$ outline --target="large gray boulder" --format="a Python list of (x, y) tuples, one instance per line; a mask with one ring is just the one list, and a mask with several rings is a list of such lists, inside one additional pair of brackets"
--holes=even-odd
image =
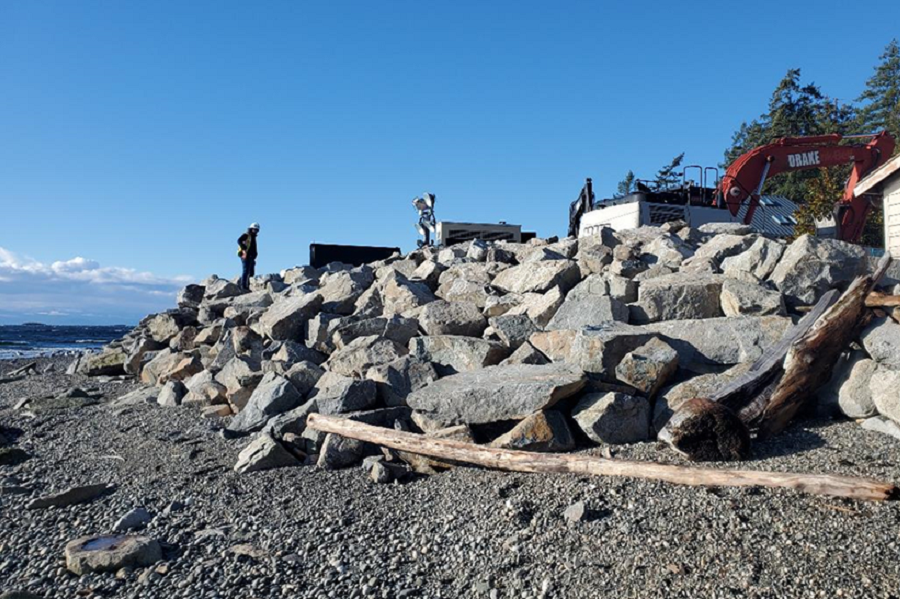
[(329, 371), (341, 375), (362, 378), (366, 371), (374, 366), (391, 362), (407, 354), (409, 350), (395, 341), (377, 336), (370, 336), (355, 339), (344, 347), (334, 352), (326, 363)]
[[(164, 349), (154, 353), (152, 358), (143, 367), (141, 371), (141, 379), (144, 383), (153, 385), (165, 383), (168, 374), (185, 358), (186, 354), (179, 352), (174, 352), (168, 349)], [(108, 352), (103, 352), (98, 356), (102, 356)], [(82, 366), (84, 368), (85, 361), (83, 359)], [(89, 370), (84, 373), (88, 374), (92, 371)], [(93, 360), (87, 363), (92, 364)]]
[(399, 272), (393, 271), (385, 280), (381, 290), (381, 294), (384, 307), (383, 315), (389, 317), (395, 315), (402, 315), (436, 300), (436, 298), (430, 288), (424, 283), (409, 280)]
[(379, 317), (357, 320), (342, 324), (335, 329), (332, 338), (333, 345), (339, 350), (358, 338), (374, 335), (394, 341), (404, 346), (408, 346), (409, 340), (419, 334), (419, 323), (417, 319), (398, 316)]
[(405, 356), (392, 362), (372, 367), (366, 374), (366, 378), (375, 382), (378, 395), (386, 406), (405, 406), (408, 395), (438, 380), (439, 374), (432, 363), (419, 360), (409, 356)]
[[(858, 359), (851, 363), (847, 379), (840, 388), (838, 395), (838, 407), (845, 416), (856, 419), (874, 416), (877, 412), (870, 383), (873, 377), (879, 369), (878, 364), (873, 360), (865, 359), (858, 355)], [(895, 388), (895, 394), (900, 392)]]
[(617, 379), (635, 388), (649, 398), (652, 398), (661, 387), (666, 384), (678, 369), (678, 354), (674, 349), (662, 340), (654, 338), (638, 348), (628, 353), (616, 367), (615, 371)]
[(613, 260), (613, 253), (611, 248), (603, 245), (594, 245), (586, 248), (580, 249), (576, 256), (576, 259), (580, 269), (584, 273), (598, 274), (602, 272)]
[(654, 333), (643, 328), (616, 322), (608, 322), (597, 326), (579, 330), (560, 330), (535, 333), (530, 339), (530, 343), (543, 354), (555, 362), (565, 362), (577, 366), (586, 372), (597, 374), (611, 381), (615, 381), (615, 368), (627, 353), (636, 349), (654, 337)]
[(575, 261), (565, 260), (548, 260), (523, 264), (505, 270), (497, 275), (493, 282), (493, 286), (507, 293), (544, 293), (555, 287), (560, 287), (565, 293), (580, 281), (580, 269)]
[(476, 304), (471, 302), (451, 302), (440, 300), (425, 305), (418, 318), (420, 328), (428, 335), (458, 335), (472, 337), (480, 337), (487, 326), (487, 321)]
[(517, 296), (520, 300), (519, 304), (509, 309), (506, 313), (512, 315), (527, 314), (539, 328), (546, 327), (565, 300), (565, 295), (559, 287), (555, 287), (545, 293), (528, 293)]
[(617, 275), (613, 273), (605, 273), (604, 277), (607, 283), (610, 297), (625, 303), (632, 303), (638, 300), (638, 282), (628, 278)]
[(569, 428), (564, 415), (556, 410), (541, 410), (519, 422), (515, 427), (490, 443), (491, 447), (506, 449), (513, 449), (526, 451), (553, 452), (569, 451), (575, 447), (575, 441)]
[(629, 307), (623, 303), (608, 296), (587, 296), (582, 299), (567, 298), (560, 307), (548, 324), (546, 328), (550, 330), (571, 329), (580, 329), (612, 321), (627, 323), (629, 318)]
[(306, 345), (324, 354), (329, 354), (335, 350), (333, 339), (334, 333), (340, 328), (351, 322), (353, 317), (342, 316), (334, 314), (324, 313), (320, 313), (310, 318), (306, 326)]
[(880, 414), (900, 423), (900, 391), (900, 371), (879, 367), (870, 377), (869, 386), (874, 404)]
[(719, 266), (723, 260), (730, 257), (738, 255), (748, 249), (755, 242), (755, 236), (750, 236), (727, 234), (717, 234), (704, 244), (696, 251), (691, 259), (691, 262), (698, 262), (708, 260)]
[(786, 310), (782, 294), (778, 291), (769, 290), (757, 284), (743, 280), (728, 278), (723, 284), (720, 297), (722, 312), (727, 316), (754, 315), (758, 316), (767, 315), (786, 315)]
[(632, 396), (624, 393), (611, 392), (607, 393), (591, 393), (584, 396), (573, 410), (572, 415), (579, 428), (594, 442), (600, 444), (623, 444), (644, 441), (649, 438), (650, 426), (650, 406), (647, 398)]
[(88, 376), (117, 375), (126, 374), (125, 366), (129, 357), (127, 351), (122, 347), (112, 347), (103, 350), (98, 353), (94, 353), (83, 356), (77, 368), (79, 372)]
[(736, 255), (724, 259), (721, 263), (721, 270), (727, 277), (753, 282), (766, 280), (773, 271), (781, 258), (785, 248), (784, 244), (759, 236), (748, 249)]
[(496, 295), (492, 295), (486, 298), (485, 304), (483, 308), (483, 312), (486, 317), (491, 318), (505, 314), (514, 308), (522, 304), (523, 300), (523, 296), (518, 294), (506, 294), (501, 296)]
[(326, 355), (303, 344), (293, 340), (284, 340), (275, 347), (270, 350), (269, 358), (273, 361), (283, 362), (287, 367), (299, 362), (311, 362), (315, 364), (320, 365), (328, 359)]
[(900, 370), (900, 325), (889, 317), (876, 318), (862, 331), (861, 338), (864, 346), (869, 355), (879, 364), (894, 370)]
[(373, 380), (359, 380), (330, 373), (321, 379), (311, 394), (316, 403), (316, 410), (321, 414), (332, 415), (370, 409), (377, 403), (377, 388)]
[(437, 291), (437, 296), (447, 301), (454, 302), (469, 302), (475, 304), (479, 309), (483, 309), (494, 296), (496, 292), (487, 284), (458, 278), (441, 286)]
[(263, 428), (270, 418), (294, 408), (302, 403), (303, 398), (290, 381), (285, 378), (274, 373), (268, 373), (262, 379), (251, 395), (246, 406), (233, 418), (228, 427), (232, 431), (249, 433)]
[(444, 298), (444, 292), (451, 287), (454, 282), (459, 281), (465, 281), (485, 285), (491, 284), (492, 277), (487, 265), (478, 263), (466, 262), (452, 265), (441, 273), (439, 279), (439, 283), (438, 296)]
[(271, 436), (277, 440), (282, 440), (289, 433), (298, 436), (302, 435), (306, 429), (307, 419), (310, 414), (319, 412), (315, 398), (308, 400), (299, 406), (270, 418), (265, 426), (263, 427), (262, 432)]
[(877, 364), (862, 351), (852, 351), (847, 354), (841, 355), (831, 372), (829, 382), (817, 391), (818, 402), (817, 406), (825, 415), (832, 416), (842, 415), (852, 418), (865, 418), (877, 414), (869, 387), (871, 376), (877, 368)]
[(648, 324), (642, 327), (646, 332), (660, 336), (678, 352), (680, 367), (702, 371), (709, 365), (731, 365), (756, 360), (762, 355), (763, 351), (777, 342), (792, 324), (791, 318), (778, 316), (715, 318), (699, 320), (675, 320)]
[(203, 300), (205, 293), (205, 286), (193, 284), (189, 284), (182, 288), (179, 292), (176, 300), (179, 307), (186, 308), (198, 308)]
[(224, 279), (215, 278), (205, 284), (205, 293), (204, 298), (208, 301), (213, 301), (225, 299), (243, 294), (244, 290), (236, 284)]
[(322, 311), (343, 315), (351, 315), (355, 310), (355, 303), (374, 281), (374, 275), (371, 269), (367, 267), (357, 269), (328, 274), (321, 278), (319, 292), (323, 295)]
[(445, 335), (434, 336), (416, 337), (410, 340), (410, 355), (421, 361), (432, 362), (446, 367), (456, 372), (462, 372), (480, 369), (490, 365), (495, 365), (507, 357), (508, 349), (500, 343), (476, 338)]
[(180, 381), (172, 380), (167, 382), (159, 392), (156, 400), (159, 405), (165, 407), (174, 407), (181, 405), (183, 397), (188, 393), (186, 386)]
[(300, 284), (310, 282), (317, 283), (319, 278), (319, 274), (317, 270), (311, 266), (306, 265), (302, 266), (298, 266), (288, 269), (282, 270), (280, 274), (284, 283), (288, 285)]
[(670, 233), (661, 232), (659, 236), (641, 247), (641, 260), (652, 266), (655, 265), (676, 269), (681, 265), (684, 260), (689, 258), (694, 255), (694, 251), (688, 244), (678, 237)]
[(284, 340), (288, 339), (301, 340), (305, 338), (307, 322), (318, 313), (323, 304), (324, 298), (319, 292), (291, 297), (281, 298), (273, 304), (264, 312), (259, 321), (259, 325), (263, 333), (268, 337), (275, 340)]
[(751, 234), (752, 230), (751, 226), (743, 223), (731, 222), (713, 222), (701, 225), (697, 230), (701, 233), (707, 235), (736, 235), (738, 236)]
[(491, 318), (489, 322), (492, 330), (503, 343), (512, 350), (515, 350), (527, 342), (531, 335), (539, 330), (527, 314), (504, 314), (497, 317)]
[(429, 260), (425, 260), (418, 266), (409, 278), (414, 281), (423, 283), (433, 291), (437, 290), (439, 283), (439, 278), (444, 271), (443, 267), (435, 262)]
[(249, 358), (238, 356), (230, 360), (220, 372), (216, 374), (215, 381), (225, 387), (225, 394), (229, 402), (239, 411), (247, 404), (254, 389), (263, 377), (260, 365)]
[(360, 320), (382, 316), (384, 309), (383, 299), (381, 289), (377, 283), (368, 288), (357, 300), (354, 307), (353, 317)]
[(771, 274), (770, 279), (784, 295), (789, 306), (814, 304), (820, 296), (830, 289), (849, 282), (867, 271), (866, 252), (862, 247), (831, 239), (825, 239), (804, 235), (793, 242), (785, 251), (780, 261)]
[(263, 433), (258, 436), (239, 453), (237, 462), (234, 467), (235, 471), (243, 474), (263, 470), (300, 465), (299, 460), (270, 435)]
[(566, 301), (573, 301), (601, 297), (610, 295), (609, 284), (606, 277), (601, 274), (590, 274), (570, 290), (566, 296)]
[(714, 318), (721, 315), (720, 298), (724, 278), (716, 275), (697, 275), (690, 273), (675, 273), (643, 281), (639, 287), (638, 303), (631, 305), (631, 323), (645, 323), (669, 320)]
[(497, 366), (456, 374), (439, 380), (409, 395), (407, 401), (412, 409), (425, 413), (434, 419), (449, 424), (484, 424), (498, 421), (523, 419), (537, 411), (551, 407), (560, 401), (575, 394), (584, 387), (586, 380), (582, 371), (576, 367), (561, 364), (531, 365)]
[(325, 373), (322, 367), (312, 362), (306, 361), (301, 361), (291, 365), (287, 370), (275, 371), (289, 381), (302, 396), (305, 396), (314, 388)]
[(551, 361), (527, 341), (525, 342), (506, 359), (499, 364), (503, 365), (526, 364), (547, 364)]
[(140, 337), (127, 347), (127, 356), (123, 365), (125, 372), (132, 375), (139, 375), (144, 365), (150, 359), (144, 360), (148, 353), (163, 349), (164, 344), (155, 341), (147, 337)]

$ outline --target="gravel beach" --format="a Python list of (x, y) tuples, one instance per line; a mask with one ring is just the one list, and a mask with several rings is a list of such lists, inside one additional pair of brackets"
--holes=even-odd
[[(52, 371), (0, 386), (0, 424), (9, 440), (32, 456), (19, 465), (0, 467), (0, 592), (27, 591), (38, 597), (382, 597), (894, 597), (900, 588), (900, 504), (852, 502), (776, 490), (701, 489), (632, 480), (502, 473), (463, 468), (401, 484), (372, 484), (362, 467), (328, 473), (309, 466), (238, 475), (232, 468), (245, 439), (226, 440), (218, 431), (224, 422), (201, 418), (196, 410), (145, 405), (114, 408), (104, 404), (134, 387), (130, 381), (103, 381), (64, 374), (67, 358), (39, 359), (38, 369)], [(847, 422), (802, 420), (776, 439), (755, 445), (755, 460), (726, 467), (848, 474), (900, 481), (897, 441)], [(68, 541), (83, 535), (109, 533), (124, 514), (142, 506), (154, 517), (140, 532), (163, 543), (163, 561), (152, 567), (79, 577), (66, 570), (63, 550)], [(96, 482), (115, 485), (113, 492), (88, 503), (60, 508), (26, 509), (31, 498)], [(13, 409), (19, 398), (60, 394), (75, 386), (104, 394), (98, 404), (27, 411)], [(679, 463), (679, 458), (652, 442), (615, 448), (614, 457)], [(568, 521), (563, 512), (581, 500), (587, 509), (581, 521)], [(24, 361), (0, 362), (0, 375), (23, 365)]]

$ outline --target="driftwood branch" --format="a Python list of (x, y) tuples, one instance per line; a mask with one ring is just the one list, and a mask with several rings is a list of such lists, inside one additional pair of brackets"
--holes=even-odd
[[(838, 290), (831, 290), (822, 296), (812, 309), (795, 325), (786, 331), (781, 340), (773, 346), (767, 349), (745, 374), (725, 385), (708, 398), (713, 402), (720, 403), (736, 411), (743, 410), (767, 384), (769, 379), (781, 371), (785, 357), (793, 343), (805, 335), (820, 317), (838, 300), (839, 294)], [(743, 420), (748, 423), (750, 417)]]
[(870, 308), (883, 307), (895, 307), (900, 306), (900, 295), (890, 295), (877, 292), (871, 292), (866, 298), (865, 306)]
[(891, 261), (889, 253), (881, 259), (873, 275), (857, 277), (841, 297), (814, 325), (807, 333), (793, 343), (784, 361), (783, 375), (765, 406), (759, 425), (759, 436), (767, 437), (782, 431), (811, 395), (829, 380), (831, 372), (841, 353), (858, 334), (866, 313), (865, 300), (886, 271)]
[[(680, 407), (659, 434), (675, 450), (695, 460), (727, 460), (747, 457), (742, 451), (749, 453), (749, 446), (741, 443), (745, 427), (755, 429), (762, 438), (782, 431), (815, 391), (829, 380), (832, 369), (840, 354), (857, 335), (867, 316), (866, 301), (872, 296), (871, 291), (890, 265), (890, 256), (884, 256), (872, 275), (857, 277), (842, 295), (834, 289), (823, 295), (814, 307), (773, 346), (743, 375), (724, 386), (705, 400)], [(722, 409), (731, 410), (744, 426), (739, 426)]]
[(497, 449), (451, 440), (430, 438), (422, 435), (377, 427), (338, 417), (310, 414), (306, 424), (313, 429), (371, 443), (392, 449), (507, 471), (539, 473), (568, 473), (601, 476), (615, 476), (657, 480), (683, 485), (702, 486), (765, 487), (793, 489), (808, 493), (865, 500), (884, 500), (898, 498), (898, 489), (894, 484), (867, 479), (831, 475), (799, 474), (742, 470), (720, 470), (608, 459), (582, 455), (542, 453)]

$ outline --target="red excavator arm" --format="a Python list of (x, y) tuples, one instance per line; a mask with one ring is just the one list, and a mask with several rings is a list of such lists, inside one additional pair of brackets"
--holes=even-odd
[(736, 216), (743, 201), (749, 198), (750, 202), (744, 222), (749, 224), (758, 205), (763, 186), (767, 178), (785, 172), (835, 166), (852, 163), (853, 168), (842, 199), (836, 207), (835, 217), (838, 228), (838, 238), (846, 241), (855, 242), (861, 237), (870, 205), (869, 199), (854, 196), (853, 189), (860, 179), (890, 158), (895, 146), (895, 140), (887, 131), (876, 134), (861, 136), (846, 136), (871, 138), (866, 145), (840, 145), (841, 140), (846, 138), (839, 134), (779, 139), (772, 143), (758, 147), (742, 155), (733, 162), (722, 179), (720, 186), (722, 196), (732, 214)]

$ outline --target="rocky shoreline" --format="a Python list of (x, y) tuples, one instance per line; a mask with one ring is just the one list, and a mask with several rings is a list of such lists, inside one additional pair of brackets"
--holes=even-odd
[[(300, 267), (254, 279), (250, 294), (217, 277), (184, 289), (177, 309), (148, 317), (123, 339), (71, 363), (49, 357), (0, 386), (0, 423), (4, 428), (0, 539), (0, 576), (40, 596), (373, 597), (809, 596), (890, 596), (899, 585), (895, 503), (862, 503), (775, 490), (682, 487), (629, 479), (488, 472), (394, 451), (306, 427), (308, 414), (334, 415), (373, 425), (509, 449), (584, 452), (609, 458), (684, 464), (687, 458), (654, 440), (692, 401), (745, 374), (830, 289), (843, 289), (872, 266), (860, 247), (804, 237), (790, 243), (768, 239), (733, 224), (694, 230), (675, 224), (573, 239), (428, 248), (368, 266)], [(778, 435), (728, 452), (730, 468), (853, 475), (898, 482), (896, 384), (900, 363), (897, 308), (873, 308), (832, 374), (793, 425)], [(881, 283), (881, 292), (896, 295), (896, 268)], [(26, 364), (0, 362), (0, 377)]]
[[(647, 597), (805, 597), (822, 592), (827, 596), (892, 597), (900, 583), (900, 551), (897, 540), (898, 504), (832, 500), (786, 491), (719, 489), (704, 490), (635, 480), (516, 474), (461, 468), (388, 486), (372, 483), (363, 467), (328, 472), (313, 468), (286, 468), (241, 475), (232, 469), (246, 440), (223, 438), (218, 427), (188, 406), (164, 410), (145, 404), (114, 409), (103, 403), (26, 415), (12, 408), (23, 395), (59, 395), (78, 385), (88, 390), (96, 382), (80, 375), (64, 375), (65, 361), (44, 359), (55, 371), (0, 387), (0, 424), (31, 457), (17, 466), (0, 466), (0, 593), (25, 589), (37, 597), (422, 597)], [(848, 474), (900, 481), (897, 440), (849, 422), (806, 418), (779, 437), (757, 445), (754, 460), (727, 466), (769, 470)], [(78, 576), (65, 569), (64, 546), (80, 536), (113, 533), (116, 522), (136, 508), (148, 509), (153, 519), (139, 531), (162, 542), (163, 561), (151, 567)], [(116, 490), (89, 503), (42, 510), (25, 509), (35, 497), (90, 484), (112, 484)], [(650, 441), (613, 447), (613, 457), (685, 463)], [(106, 401), (130, 390), (133, 382), (101, 384)], [(573, 523), (565, 517), (566, 509), (583, 501), (587, 517)], [(24, 364), (0, 363), (0, 375)]]

